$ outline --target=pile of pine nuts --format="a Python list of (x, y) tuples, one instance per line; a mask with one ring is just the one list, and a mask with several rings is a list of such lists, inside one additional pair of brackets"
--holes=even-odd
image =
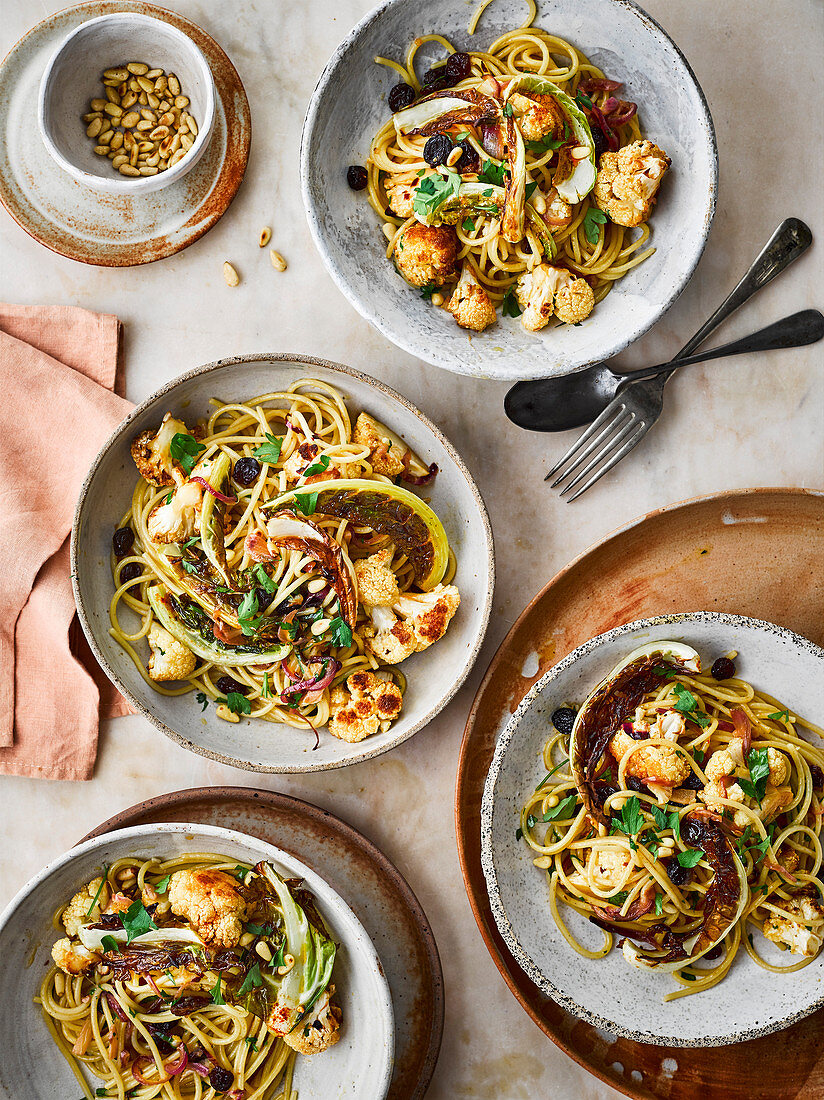
[(90, 103), (90, 112), (82, 116), (87, 125), (86, 135), (95, 141), (95, 153), (110, 160), (114, 168), (127, 177), (152, 176), (164, 171), (180, 161), (192, 147), (198, 132), (198, 125), (187, 109), (190, 103), (189, 98), (182, 93), (178, 78), (173, 74), (140, 62), (130, 62), (123, 66), (105, 70), (101, 77), (106, 98), (93, 98)]

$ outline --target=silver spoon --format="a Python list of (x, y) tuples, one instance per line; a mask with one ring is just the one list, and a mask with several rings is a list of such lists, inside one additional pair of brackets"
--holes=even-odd
[(619, 372), (602, 363), (562, 377), (517, 383), (508, 391), (503, 405), (510, 421), (527, 430), (546, 432), (567, 430), (592, 422), (628, 382), (640, 382), (677, 369), (680, 360), (690, 355), (715, 329), (756, 292), (782, 272), (811, 245), (812, 234), (808, 226), (800, 219), (788, 218), (779, 226), (743, 278), (723, 303), (669, 364), (637, 372)]

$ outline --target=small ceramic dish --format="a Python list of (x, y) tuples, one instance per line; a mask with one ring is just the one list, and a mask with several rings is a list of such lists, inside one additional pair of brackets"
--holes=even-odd
[[(563, 375), (616, 355), (657, 322), (686, 286), (703, 251), (716, 206), (717, 156), (714, 128), (706, 100), (686, 59), (658, 23), (628, 0), (539, 0), (535, 25), (570, 41), (611, 77), (623, 83), (622, 97), (638, 102), (644, 135), (668, 151), (673, 164), (650, 223), (656, 253), (626, 275), (581, 325), (549, 328), (533, 335), (515, 318), (502, 317), (480, 334), (461, 329), (447, 312), (434, 307), (404, 281), (385, 255), (386, 241), (364, 191), (356, 194), (346, 185), (347, 166), (365, 163), (373, 137), (390, 116), (386, 97), (400, 76), (374, 60), (377, 55), (401, 61), (414, 38), (435, 33), (445, 36), (458, 50), (482, 50), (502, 34), (523, 24), (526, 7), (521, 0), (499, 0), (484, 11), (474, 37), (467, 32), (476, 5), (463, 0), (385, 0), (353, 29), (328, 61), (309, 104), (302, 135), (301, 174), (304, 204), (312, 236), (329, 273), (353, 306), (396, 345), (432, 364), (465, 375), (514, 380)], [(418, 75), (445, 52), (438, 43), (427, 43), (418, 54)]]
[[(664, 1003), (663, 996), (677, 987), (666, 975), (633, 969), (618, 949), (599, 961), (583, 958), (567, 944), (550, 915), (545, 877), (533, 864), (529, 848), (515, 836), (522, 804), (545, 775), (541, 754), (554, 709), (569, 703), (580, 703), (619, 660), (639, 645), (662, 639), (686, 642), (700, 653), (704, 665), (734, 648), (738, 675), (814, 722), (820, 719), (824, 651), (796, 633), (770, 623), (735, 615), (696, 612), (645, 619), (615, 628), (582, 644), (547, 672), (525, 696), (500, 736), (486, 781), (481, 812), (481, 860), (495, 922), (510, 952), (531, 980), (562, 1007), (595, 1026), (635, 1041), (678, 1047), (717, 1046), (752, 1039), (786, 1027), (824, 1005), (824, 957), (793, 973), (771, 973), (756, 965), (741, 951), (727, 976), (709, 992)], [(582, 943), (601, 947), (602, 933), (566, 906), (562, 916)], [(755, 947), (766, 961), (786, 965), (786, 956), (759, 935)]]
[[(157, 191), (182, 178), (197, 164), (209, 144), (215, 120), (215, 86), (208, 62), (191, 38), (169, 23), (137, 12), (119, 12), (87, 20), (65, 37), (44, 69), (39, 88), (38, 121), (44, 144), (56, 163), (80, 183), (104, 193), (138, 195)], [(143, 62), (178, 76), (182, 93), (191, 100), (188, 108), (199, 127), (192, 149), (173, 166), (153, 176), (128, 177), (113, 168), (108, 158), (94, 154), (95, 141), (86, 135), (86, 124), (81, 117), (89, 112), (90, 98), (104, 98), (101, 77), (104, 70), (123, 67), (131, 61)]]
[(200, 824), (170, 823), (134, 826), (86, 841), (53, 861), (22, 888), (0, 917), (0, 957), (5, 978), (0, 1015), (0, 1043), (5, 1053), (0, 1065), (0, 1089), (19, 1100), (74, 1096), (78, 1091), (76, 1078), (51, 1037), (39, 1007), (32, 1002), (45, 973), (52, 964), (51, 947), (62, 933), (53, 927), (52, 915), (105, 865), (127, 855), (163, 858), (192, 851), (213, 852), (244, 862), (271, 861), (280, 872), (303, 879), (318, 900), (319, 909), (338, 947), (335, 969), (336, 997), (343, 1011), (341, 1040), (318, 1057), (304, 1057), (297, 1060), (294, 1082), (296, 1090), (304, 1097), (367, 1096), (380, 1100), (386, 1095), (393, 1066), (394, 1026), (390, 991), (376, 951), (360, 922), (343, 899), (320, 876), (290, 854), (259, 839), (222, 828)]
[[(82, 488), (72, 534), (72, 576), (79, 617), (94, 654), (108, 676), (138, 712), (184, 747), (228, 764), (256, 771), (299, 772), (334, 768), (373, 757), (401, 743), (430, 721), (450, 700), (472, 668), (482, 642), (490, 614), (494, 577), (493, 543), (487, 512), (473, 479), (451, 444), (411, 403), (379, 381), (341, 365), (309, 357), (277, 354), (240, 356), (195, 369), (174, 380), (132, 412), (102, 448)], [(190, 421), (207, 413), (209, 399), (216, 396), (226, 402), (282, 390), (301, 377), (314, 377), (341, 389), (353, 414), (365, 410), (398, 433), (427, 463), (436, 462), (440, 472), (425, 494), (443, 524), (457, 558), (456, 584), (461, 592), (461, 606), (443, 638), (435, 645), (408, 658), (402, 667), (408, 682), (402, 713), (388, 730), (349, 744), (322, 730), (317, 748), (310, 733), (262, 720), (242, 719), (237, 725), (220, 720), (211, 706), (204, 714), (192, 695), (167, 696), (157, 693), (143, 679), (130, 657), (109, 634), (109, 607), (113, 590), (110, 563), (111, 537), (129, 506), (138, 475), (130, 453), (131, 440), (145, 428), (156, 430), (167, 410)]]

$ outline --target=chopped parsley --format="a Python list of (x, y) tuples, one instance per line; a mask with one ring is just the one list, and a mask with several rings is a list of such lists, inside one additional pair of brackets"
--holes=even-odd
[(651, 805), (650, 810), (655, 821), (657, 828), (661, 830), (671, 829), (675, 837), (680, 841), (680, 826), (681, 820), (678, 811), (673, 811), (667, 812), (656, 805)]
[(318, 495), (318, 491), (306, 494), (296, 494), (295, 499), (296, 508), (304, 515), (308, 516), (313, 514), (316, 510)]
[(171, 875), (168, 874), (158, 882), (154, 888), (157, 893), (164, 894), (167, 892), (169, 886)]
[(340, 647), (347, 647), (351, 645), (353, 636), (351, 628), (348, 624), (342, 617), (338, 616), (331, 620), (329, 628), (331, 632), (331, 639), (333, 646)]
[(681, 971), (680, 974), (683, 979), (689, 981), (696, 981), (697, 979), (696, 975), (689, 973), (685, 971)]
[(577, 791), (562, 800), (556, 806), (549, 809), (544, 813), (541, 820), (545, 822), (565, 818), (573, 813), (578, 799)]
[(451, 198), (458, 195), (461, 184), (461, 175), (447, 168), (445, 176), (439, 174), (426, 176), (421, 181), (414, 193), (413, 200), (413, 213), (423, 219), (431, 216), (445, 203)]
[(525, 199), (528, 200), (538, 186), (537, 182), (533, 181), (526, 184), (525, 189)]
[(591, 99), (579, 88), (576, 93), (575, 100), (576, 104), (580, 107), (583, 108), (591, 109), (593, 105)]
[(622, 906), (629, 896), (628, 891), (621, 891), (607, 899), (610, 904), (617, 906)]
[(772, 720), (788, 722), (790, 718), (789, 712), (785, 708), (785, 710), (774, 712), (768, 715), (767, 717)]
[(467, 234), (473, 232), (475, 229), (475, 222), (474, 218), (468, 216), (463, 219), (462, 224), (463, 233)]
[(767, 829), (767, 835), (763, 838), (757, 838), (757, 834), (753, 832), (752, 827), (748, 824), (736, 844), (738, 855), (743, 861), (747, 852), (757, 852), (759, 856), (753, 856), (754, 862), (760, 862), (765, 857), (767, 849), (771, 843), (775, 825), (770, 825)]
[(767, 780), (769, 776), (769, 770), (768, 749), (752, 749), (748, 755), (747, 762), (750, 778), (748, 779), (742, 778), (738, 780), (739, 784), (744, 792), (760, 804), (765, 794)]
[(545, 137), (538, 141), (529, 141), (525, 142), (526, 150), (534, 156), (539, 158), (544, 156), (548, 152), (557, 150), (564, 144), (566, 137), (555, 139), (549, 137)]
[(232, 713), (239, 714), (250, 714), (251, 710), (251, 703), (241, 692), (228, 692), (226, 697), (225, 704)]
[(127, 933), (127, 942), (129, 943), (138, 936), (157, 928), (157, 926), (140, 900), (135, 900), (125, 912), (119, 914), (121, 923)]
[(685, 719), (692, 721), (704, 729), (710, 724), (710, 719), (706, 714), (698, 710), (698, 700), (682, 683), (675, 683), (672, 688), (677, 698), (673, 708), (683, 715)]
[(276, 590), (276, 586), (273, 580), (270, 578), (262, 564), (258, 563), (253, 570), (253, 574), (259, 585), (262, 588), (269, 594), (273, 594)]
[(558, 764), (549, 772), (546, 775), (536, 787), (536, 791), (546, 784), (550, 778), (569, 762), (567, 757)]
[(171, 502), (174, 495), (174, 491), (173, 490), (169, 492), (164, 501), (165, 504), (169, 504)]
[(218, 975), (216, 984), (211, 991), (211, 1002), (218, 1005), (225, 1005), (226, 1003), (222, 993), (221, 987), (222, 983), (220, 975)]
[(201, 711), (203, 712), (207, 709), (210, 700), (206, 694), (202, 692), (198, 692), (195, 697), (197, 702), (201, 705)]
[(257, 1052), (259, 1048), (258, 1049), (257, 1043), (254, 1036), (247, 1036), (244, 1041), (251, 1049), (252, 1051)]
[(654, 910), (656, 915), (662, 915), (663, 911), (663, 896), (656, 893), (655, 900), (655, 906)]
[(170, 452), (172, 459), (178, 463), (187, 474), (191, 474), (197, 460), (197, 456), (206, 449), (204, 444), (200, 443), (192, 436), (187, 433), (175, 433), (170, 443)]
[(272, 697), (270, 689), (269, 680), (269, 674), (268, 670), (264, 672), (263, 683), (261, 694), (263, 698), (267, 698), (267, 699)]
[(262, 617), (258, 616), (259, 604), (257, 596), (255, 592), (248, 592), (244, 596), (238, 609), (238, 619), (243, 635), (250, 636), (254, 635), (262, 621)]
[(319, 474), (326, 471), (330, 464), (330, 457), (325, 454), (318, 457), (318, 459), (305, 469), (302, 476), (307, 477)]
[(270, 464), (275, 464), (279, 459), (283, 442), (283, 437), (277, 437), (267, 432), (265, 436), (268, 442), (257, 447), (253, 452), (253, 456), (265, 463)]
[(523, 838), (523, 831), (521, 827), (517, 827), (515, 835), (517, 842)]
[(479, 181), (495, 185), (501, 187), (505, 186), (506, 177), (508, 174), (503, 164), (497, 165), (492, 160), (486, 160), (481, 171), (478, 174)]
[(422, 287), (420, 296), (425, 300), (431, 300), (433, 294), (437, 289), (434, 283), (429, 283)]
[(87, 919), (91, 914), (106, 884), (108, 871), (108, 865), (104, 864), (101, 882), (97, 890), (85, 915)]
[(676, 858), (679, 865), (686, 868), (694, 868), (700, 860), (704, 857), (704, 853), (702, 849), (698, 848), (696, 849), (688, 849), (677, 854)]
[(503, 107), (502, 112), (503, 117), (508, 118), (512, 117), (514, 112), (512, 106), (510, 102), (506, 102)]
[(607, 215), (602, 211), (594, 207), (589, 207), (586, 212), (583, 221), (584, 233), (589, 243), (593, 244), (597, 244), (600, 234), (600, 226), (607, 222)]
[(101, 938), (101, 944), (105, 951), (119, 953), (120, 949), (118, 944), (112, 935), (106, 935)]
[(505, 293), (502, 303), (502, 312), (504, 316), (515, 317), (520, 316), (522, 312), (513, 286), (510, 286)]
[(238, 995), (250, 992), (252, 988), (256, 988), (262, 986), (262, 980), (259, 963), (255, 963), (247, 973), (245, 978), (241, 986), (238, 991)]
[[(644, 822), (638, 797), (633, 795), (622, 806), (620, 812), (612, 817), (611, 824), (611, 834), (619, 831), (631, 838), (635, 837), (643, 826)], [(631, 847), (637, 847), (631, 839)]]

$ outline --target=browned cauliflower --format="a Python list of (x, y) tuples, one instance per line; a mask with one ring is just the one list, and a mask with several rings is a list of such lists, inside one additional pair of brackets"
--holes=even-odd
[(386, 435), (383, 426), (368, 413), (362, 412), (357, 418), (353, 435), (353, 442), (370, 448), (370, 461), (374, 472), (392, 478), (402, 474), (405, 470), (403, 459), (405, 452), (397, 441)]
[(593, 193), (594, 201), (616, 224), (627, 227), (635, 227), (647, 221), (656, 200), (661, 181), (671, 163), (670, 158), (655, 144), (646, 140), (639, 140), (615, 152), (607, 151), (602, 154)]
[(160, 426), (156, 433), (149, 429), (142, 432), (134, 440), (131, 446), (131, 453), (138, 470), (145, 480), (158, 487), (180, 484), (185, 480), (185, 472), (171, 457), (170, 446), (174, 434), (188, 434), (188, 429), (183, 421), (173, 418), (171, 413), (166, 413)]
[(402, 706), (402, 695), (396, 684), (369, 671), (360, 671), (349, 676), (346, 682), (347, 692), (342, 685), (338, 685), (331, 691), (329, 730), (336, 738), (352, 743), (358, 742), (382, 729), (386, 730), (394, 719), (400, 714)]
[(562, 109), (554, 98), (548, 94), (536, 93), (527, 94), (521, 93), (513, 93), (509, 101), (513, 107), (522, 136), (527, 141), (540, 141), (546, 137), (562, 137), (565, 130), (565, 119)]
[(353, 565), (357, 581), (359, 602), (366, 606), (391, 605), (399, 598), (400, 592), (395, 574), (390, 567), (394, 554), (394, 546), (391, 545), (366, 558), (357, 560)]
[[(743, 744), (740, 738), (733, 738), (725, 749), (718, 750), (711, 755), (705, 767), (708, 782), (698, 796), (710, 810), (720, 813), (727, 809), (721, 800), (731, 801), (746, 806), (750, 804), (740, 784), (735, 779), (736, 772), (746, 779), (747, 773), (743, 755)], [(786, 756), (776, 749), (767, 748), (770, 771), (765, 793), (760, 804), (760, 815), (763, 821), (769, 821), (790, 804), (793, 796), (791, 786), (783, 785), (789, 777), (790, 766)], [(749, 815), (741, 811), (734, 811), (733, 823), (743, 829), (749, 822)]]
[(593, 856), (592, 873), (592, 878), (595, 885), (601, 890), (617, 889), (619, 884), (634, 861), (632, 854), (622, 850), (601, 849)]
[[(667, 786), (677, 787), (687, 778), (691, 770), (684, 757), (671, 745), (649, 745), (638, 749), (629, 759), (625, 773), (642, 780), (647, 780)], [(610, 750), (617, 761), (621, 760), (630, 747), (642, 743), (621, 730), (614, 734), (609, 743)]]
[(574, 275), (567, 270), (544, 263), (521, 275), (516, 285), (516, 296), (522, 308), (521, 322), (528, 331), (538, 331), (546, 326), (553, 313), (564, 323), (573, 324), (585, 319), (591, 313), (595, 303), (593, 291), (585, 279)]
[[(360, 629), (366, 648), (379, 660), (387, 664), (397, 665), (416, 651), (417, 640), (414, 629), (406, 622), (396, 619), (390, 608), (379, 607), (372, 609), (372, 622)], [(385, 619), (380, 619), (376, 613), (386, 612)]]
[(61, 920), (66, 931), (70, 937), (76, 936), (81, 925), (95, 922), (102, 908), (107, 904), (109, 896), (108, 886), (104, 887), (102, 876), (92, 880), (74, 895), (63, 913)]
[(394, 611), (413, 626), (416, 639), (416, 651), (422, 651), (443, 637), (460, 604), (459, 590), (454, 586), (440, 584), (431, 590), (423, 593), (404, 593), (392, 605)]
[(464, 263), (459, 280), (446, 307), (454, 317), (459, 326), (476, 331), (482, 331), (496, 321), (495, 309), (486, 291), (477, 280), (469, 263)]
[(82, 973), (101, 959), (99, 954), (86, 948), (81, 943), (64, 938), (55, 943), (52, 948), (52, 958), (60, 970), (67, 974), (74, 975)]
[(407, 227), (399, 237), (396, 243), (394, 254), (399, 273), (413, 286), (420, 288), (429, 285), (441, 286), (456, 277), (458, 239), (454, 229), (449, 226), (428, 226), (416, 223)]
[(340, 1024), (342, 1017), (342, 1011), (338, 1006), (331, 1003), (331, 996), (336, 988), (331, 984), (323, 993), (310, 1011), (293, 1030), (282, 1037), (284, 1042), (293, 1049), (304, 1055), (310, 1055), (322, 1052), (336, 1043), (340, 1037)]
[(171, 875), (168, 890), (168, 898), (172, 913), (187, 919), (198, 934), (208, 943), (229, 948), (237, 945), (243, 932), (243, 921), (247, 914), (247, 903), (238, 891), (236, 880), (220, 870), (206, 869), (182, 870)]
[(165, 501), (153, 509), (149, 516), (147, 524), (148, 533), (153, 542), (160, 544), (183, 542), (198, 532), (203, 493), (203, 488), (197, 483), (188, 481), (175, 489), (169, 501)]
[(394, 176), (385, 182), (385, 187), (390, 209), (400, 217), (405, 219), (413, 216), (413, 202), (414, 194), (420, 182), (416, 173), (406, 173), (402, 175)]
[(193, 672), (197, 663), (197, 657), (170, 633), (154, 621), (150, 628), (148, 637), (151, 653), (147, 667), (151, 679), (157, 682), (182, 680)]
[[(560, 229), (565, 228), (573, 221), (574, 213), (573, 206), (559, 195), (556, 188), (552, 187), (546, 196), (540, 195), (546, 206), (546, 210), (537, 209), (539, 213), (543, 216), (547, 224), (553, 229)], [(533, 206), (540, 206), (535, 202), (539, 192), (536, 192), (532, 199)]]
[(791, 953), (815, 958), (821, 948), (824, 937), (824, 908), (820, 902), (806, 896), (800, 896), (787, 901), (777, 900), (778, 906), (790, 913), (793, 918), (789, 920), (776, 914), (771, 915), (763, 924), (763, 935), (774, 943), (789, 946)]

